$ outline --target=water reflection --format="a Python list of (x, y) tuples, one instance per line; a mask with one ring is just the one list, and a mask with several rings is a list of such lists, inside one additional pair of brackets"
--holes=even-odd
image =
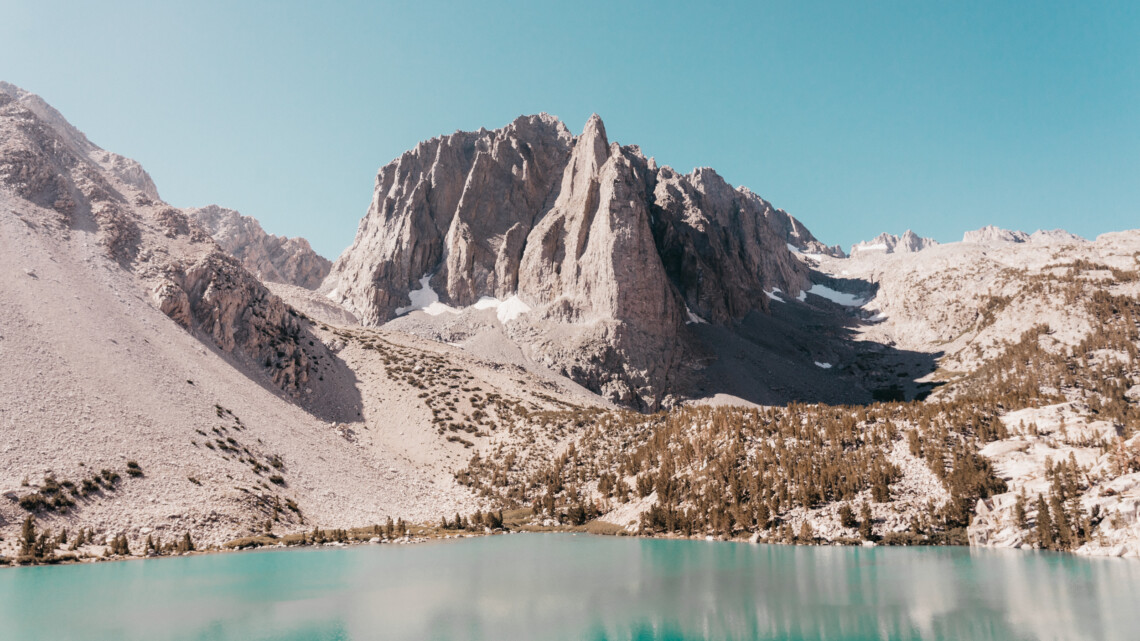
[(577, 639), (596, 640), (671, 639), (1134, 639), (1140, 620), (1132, 595), (1140, 593), (1140, 563), (1121, 560), (1089, 560), (1055, 555), (961, 549), (811, 548), (570, 536), (520, 535), (409, 547), (369, 547), (346, 550), (299, 550), (69, 567), (16, 569), (0, 572), (0, 627), (17, 639), (263, 639), (286, 640), (379, 639)]

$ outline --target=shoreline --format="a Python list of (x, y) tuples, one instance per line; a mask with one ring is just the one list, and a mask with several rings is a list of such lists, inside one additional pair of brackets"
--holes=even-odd
[(831, 540), (808, 544), (763, 540), (753, 536), (746, 538), (727, 538), (709, 535), (701, 536), (651, 535), (621, 531), (591, 531), (590, 524), (579, 526), (526, 526), (489, 532), (465, 531), (450, 532), (436, 527), (410, 526), (420, 531), (404, 536), (390, 539), (374, 536), (366, 538), (354, 535), (369, 528), (319, 530), (323, 534), (345, 532), (345, 540), (314, 542), (301, 542), (300, 537), (307, 537), (309, 532), (293, 533), (280, 536), (240, 537), (217, 546), (176, 554), (111, 555), (91, 554), (75, 558), (63, 558), (52, 562), (18, 563), (12, 557), (0, 566), (0, 570), (20, 568), (66, 566), (202, 556), (295, 549), (353, 548), (366, 546), (419, 545), (456, 540), (525, 534), (562, 534), (607, 537), (781, 546), (789, 547), (906, 548), (961, 548), (996, 551), (1043, 552), (1080, 558), (1129, 559), (1136, 558), (1109, 554), (1082, 554), (1075, 551), (1053, 551), (1036, 548), (1020, 548), (934, 542), (926, 544), (914, 544), (899, 542)]

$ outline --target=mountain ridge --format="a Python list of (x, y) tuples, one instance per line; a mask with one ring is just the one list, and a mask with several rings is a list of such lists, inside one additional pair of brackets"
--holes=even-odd
[(835, 252), (817, 241), (800, 223), (745, 188), (733, 188), (709, 167), (683, 175), (644, 156), (639, 147), (609, 141), (601, 118), (593, 114), (577, 137), (552, 115), (522, 116), (501, 129), (460, 132), (421, 143), (378, 171), (373, 201), (351, 247), (338, 258), (322, 289), (370, 326), (392, 321), (425, 276), (441, 302), (461, 309), (484, 297), (501, 301), (516, 295), (530, 310), (504, 328), (532, 357), (611, 399), (652, 410), (674, 392), (676, 378), (699, 350), (684, 328), (691, 317), (722, 325), (768, 309), (766, 293), (777, 289), (793, 296), (809, 286), (808, 269), (791, 255), (790, 240), (819, 252)]
[[(15, 554), (19, 524), (30, 515), (40, 528), (83, 530), (93, 537), (74, 552), (85, 559), (110, 552), (110, 541), (193, 535), (203, 545), (275, 545), (318, 527), (360, 526), (374, 538), (388, 516), (414, 519), (421, 531), (452, 532), (437, 517), (495, 509), (518, 510), (523, 527), (543, 529), (590, 524), (600, 531), (793, 543), (868, 541), (1058, 549), (1096, 555), (1140, 557), (1140, 230), (1109, 233), (1089, 242), (1059, 231), (1009, 235), (993, 228), (974, 241), (933, 245), (911, 252), (826, 252), (801, 225), (744, 188), (734, 188), (708, 168), (681, 175), (608, 138), (598, 117), (576, 137), (549, 116), (522, 117), (514, 130), (466, 132), (424, 143), (382, 168), (357, 248), (338, 259), (359, 311), (393, 309), (366, 326), (339, 304), (333, 282), (314, 290), (252, 274), (272, 239), (250, 220), (228, 255), (195, 216), (161, 201), (138, 164), (97, 148), (36, 98), (5, 85), (0, 96), (0, 350), (9, 366), (0, 370), (0, 554)], [(311, 274), (298, 257), (279, 263)]]

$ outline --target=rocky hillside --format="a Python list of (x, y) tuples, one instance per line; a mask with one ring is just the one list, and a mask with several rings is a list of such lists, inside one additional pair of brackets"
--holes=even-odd
[(754, 312), (766, 313), (774, 290), (793, 297), (810, 286), (808, 270), (788, 248), (835, 253), (818, 242), (799, 223), (748, 190), (730, 186), (711, 169), (702, 168), (684, 176), (645, 157), (638, 148), (609, 142), (601, 119), (593, 115), (579, 136), (573, 136), (561, 122), (546, 114), (520, 118), (498, 131), (461, 132), (425, 142), (379, 170), (372, 204), (351, 247), (336, 262), (322, 289), (369, 325), (380, 325), (415, 308), (416, 291), (456, 311), (487, 301), (512, 301), (520, 312), (503, 324), (505, 333), (531, 358), (614, 400), (647, 410), (658, 406), (667, 395), (679, 392), (687, 371), (697, 367), (703, 349), (687, 329), (687, 324), (732, 325)]
[(264, 282), (284, 283), (310, 289), (316, 289), (330, 272), (331, 262), (313, 251), (307, 240), (303, 238), (288, 238), (267, 233), (255, 219), (216, 205), (210, 205), (205, 207), (186, 209), (186, 214), (202, 226), (211, 236), (221, 249), (241, 262), (244, 268)]
[[(582, 426), (559, 458), (531, 454), (524, 442), (472, 463), (461, 475), (479, 491), (498, 500), (530, 502), (553, 519), (592, 520), (631, 532), (805, 543), (966, 544), (1073, 551), (1097, 555), (1140, 557), (1140, 231), (1106, 234), (1091, 243), (1054, 244), (1014, 243), (1002, 251), (963, 242), (906, 254), (856, 254), (850, 259), (817, 262), (818, 269), (872, 285), (866, 300), (845, 299), (853, 328), (862, 341), (900, 344), (936, 357), (941, 367), (920, 378), (931, 385), (923, 401), (892, 398), (858, 407), (796, 404), (776, 408), (688, 407), (652, 417), (610, 413), (566, 413), (560, 420)], [(867, 367), (866, 360), (836, 358), (829, 367), (840, 370)], [(892, 371), (903, 381), (915, 371)]]
[(184, 328), (210, 338), (216, 347), (262, 372), (285, 391), (296, 394), (309, 377), (310, 358), (303, 346), (303, 332), (295, 317), (287, 313), (285, 305), (213, 243), (207, 234), (181, 211), (161, 202), (148, 175), (137, 163), (97, 148), (37, 96), (4, 84), (0, 93), (0, 180), (6, 200), (13, 199), (7, 214), (19, 216), (29, 227), (65, 241), (80, 232), (89, 233), (106, 256), (143, 281), (154, 304)]
[[(30, 514), (41, 528), (87, 532), (96, 555), (112, 537), (126, 536), (135, 551), (150, 534), (170, 542), (189, 533), (200, 546), (263, 531), (294, 532), (316, 525), (383, 523), (387, 517), (425, 520), (440, 513), (485, 506), (455, 482), (450, 472), (483, 437), (461, 430), (463, 438), (434, 422), (426, 391), (460, 381), (521, 412), (546, 410), (557, 396), (577, 393), (520, 372), (508, 377), (483, 364), (456, 357), (447, 370), (420, 377), (414, 368), (442, 357), (398, 337), (380, 346), (370, 337), (367, 349), (350, 346), (349, 335), (297, 312), (224, 251), (194, 219), (156, 198), (157, 192), (138, 164), (97, 148), (36, 97), (5, 84), (0, 92), (0, 349), (6, 365), (0, 375), (0, 554), (12, 558), (20, 524)], [(472, 412), (468, 396), (447, 404)], [(281, 284), (290, 297), (308, 290)], [(312, 303), (304, 308), (323, 315), (326, 308)], [(516, 386), (543, 396), (511, 392)]]

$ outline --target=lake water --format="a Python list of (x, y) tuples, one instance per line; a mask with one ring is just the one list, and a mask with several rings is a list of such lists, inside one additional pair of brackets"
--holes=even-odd
[(588, 536), (524, 534), (405, 546), (368, 546), (340, 549), (297, 549), (87, 565), (0, 570), (0, 638), (7, 640), (254, 640), (485, 639), (489, 640), (890, 639), (1140, 640), (1140, 561), (1088, 559), (1045, 553), (983, 551), (960, 548), (812, 548)]

